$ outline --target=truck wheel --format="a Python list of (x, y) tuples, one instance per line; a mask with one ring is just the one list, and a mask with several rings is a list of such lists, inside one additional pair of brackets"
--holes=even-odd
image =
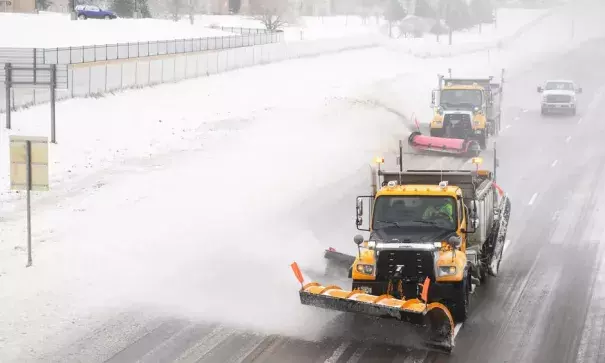
[(576, 108), (572, 109), (571, 113), (573, 117), (574, 116), (576, 115), (576, 109), (574, 109)]
[(454, 298), (451, 302), (451, 311), (453, 320), (455, 324), (463, 322), (467, 319), (470, 309), (470, 298), (471, 286), (468, 278), (465, 274), (464, 280), (457, 284), (456, 292), (456, 296)]

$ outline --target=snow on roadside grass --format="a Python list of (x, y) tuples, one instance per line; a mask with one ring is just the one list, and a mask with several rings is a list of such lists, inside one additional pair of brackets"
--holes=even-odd
[[(248, 118), (256, 112), (292, 104), (309, 103), (328, 94), (334, 94), (353, 85), (379, 77), (389, 77), (398, 66), (383, 49), (364, 50), (309, 60), (298, 60), (267, 66), (244, 69), (207, 78), (141, 90), (129, 91), (99, 99), (75, 99), (57, 104), (57, 145), (51, 145), (51, 192), (34, 197), (35, 204), (40, 199), (53, 203), (77, 191), (91, 189), (105, 168), (114, 168), (129, 160), (145, 158), (175, 150), (184, 150), (204, 146), (197, 137), (206, 136), (215, 129), (228, 128), (230, 124), (246, 124)], [(13, 113), (13, 129), (9, 134), (41, 136), (48, 135), (48, 104)], [(8, 192), (8, 155), (3, 153), (0, 162), (0, 199), (3, 203), (0, 212), (6, 219), (16, 204), (8, 202), (17, 198), (16, 192)], [(8, 132), (0, 137), (0, 148), (7, 148)], [(229, 92), (225, 94), (224, 84), (230, 84)], [(373, 64), (381, 64), (382, 67), (374, 68)]]
[[(200, 318), (242, 322), (249, 326), (296, 333), (307, 316), (298, 305), (278, 302), (295, 299), (296, 295), (285, 297), (283, 292), (297, 285), (287, 267), (294, 258), (307, 265), (319, 264), (321, 246), (304, 228), (283, 215), (319, 185), (357, 168), (394, 138), (389, 131), (402, 121), (393, 116), (373, 120), (365, 110), (357, 110), (343, 97), (355, 92), (374, 80), (389, 76), (396, 65), (383, 50), (377, 49), (239, 71), (210, 79), (115, 95), (103, 100), (78, 100), (95, 118), (82, 117), (83, 107), (66, 107), (62, 113), (72, 112), (71, 123), (62, 126), (64, 135), (52, 156), (54, 160), (86, 158), (79, 150), (85, 145), (102, 159), (112, 147), (131, 147), (131, 156), (142, 160), (122, 166), (119, 158), (112, 161), (112, 169), (87, 181), (87, 189), (46, 208), (34, 201), (34, 268), (23, 269), (24, 251), (13, 249), (24, 242), (22, 220), (2, 222), (2, 280), (0, 320), (9, 323), (0, 327), (0, 339), (8, 342), (1, 354), (8, 360), (29, 358), (64, 343), (58, 339), (49, 343), (46, 335), (65, 331), (80, 332), (92, 323), (86, 315), (97, 309), (128, 306), (129, 302), (159, 305)], [(140, 132), (154, 126), (157, 112), (169, 123), (191, 128), (209, 118), (220, 128), (220, 119), (246, 119), (222, 127), (248, 128), (237, 133), (226, 130), (208, 146), (201, 135), (187, 134), (188, 146), (179, 138), (165, 141), (165, 150), (187, 149), (198, 143), (200, 150), (145, 157), (150, 138), (161, 136)], [(243, 278), (241, 265), (248, 263), (249, 271), (265, 276), (264, 284), (271, 287), (264, 302), (250, 301), (246, 310), (238, 309), (239, 299), (212, 298), (212, 296), (231, 296), (232, 284), (224, 282)], [(229, 82), (242, 93), (231, 95), (240, 103), (220, 102), (225, 92), (216, 87)], [(111, 141), (110, 147), (95, 142), (100, 132), (104, 143)], [(251, 294), (255, 286), (245, 283), (241, 287)], [(16, 333), (28, 334), (15, 340)], [(265, 252), (261, 246), (274, 246)], [(19, 352), (23, 346), (33, 350)]]
[[(202, 27), (197, 27), (181, 22), (176, 23), (169, 20), (145, 19), (83, 20), (71, 21), (68, 14), (56, 13), (24, 14), (10, 13), (0, 13), (0, 34), (13, 34), (9, 36), (0, 36), (0, 47), (72, 47), (145, 41), (155, 41), (176, 39), (233, 36), (233, 33)], [(44, 29), (44, 32), (32, 31), (32, 29)]]

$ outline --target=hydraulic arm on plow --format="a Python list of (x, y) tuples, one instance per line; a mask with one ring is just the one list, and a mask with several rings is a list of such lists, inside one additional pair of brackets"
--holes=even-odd
[(377, 168), (373, 170), (373, 195), (357, 197), (356, 221), (357, 229), (370, 232), (368, 240), (359, 234), (353, 238), (358, 247), (358, 256), (348, 256), (332, 250), (326, 250), (326, 258), (347, 266), (352, 283), (351, 291), (335, 286), (324, 286), (314, 281), (305, 285), (295, 262), (292, 267), (303, 286), (299, 293), (302, 304), (346, 312), (360, 313), (377, 317), (395, 319), (421, 327), (427, 344), (449, 352), (453, 347), (454, 324), (465, 321), (469, 313), (470, 297), (474, 287), (486, 282), (488, 274), (496, 277), (501, 259), (511, 208), (510, 200), (495, 183), (495, 173), (477, 167), (477, 171), (457, 170), (430, 170), (384, 171)]

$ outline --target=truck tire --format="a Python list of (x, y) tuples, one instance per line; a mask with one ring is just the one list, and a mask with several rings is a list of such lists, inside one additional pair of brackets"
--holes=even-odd
[(576, 114), (576, 108), (573, 108), (571, 112), (572, 116), (575, 116)]
[(450, 306), (450, 310), (455, 324), (465, 322), (469, 314), (470, 308), (470, 300), (471, 286), (468, 275), (465, 273), (464, 278), (461, 282), (456, 284), (455, 295), (451, 301)]

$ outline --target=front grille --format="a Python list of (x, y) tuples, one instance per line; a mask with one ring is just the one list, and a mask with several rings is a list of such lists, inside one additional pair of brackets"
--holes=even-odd
[(445, 114), (444, 117), (444, 127), (446, 131), (446, 136), (456, 138), (465, 139), (469, 133), (472, 132), (471, 118), (469, 114)]
[(567, 95), (547, 95), (546, 100), (549, 103), (567, 103), (571, 102), (571, 96)]
[[(396, 278), (400, 278), (405, 281), (422, 283), (427, 276), (434, 281), (434, 264), (433, 253), (429, 251), (392, 250), (384, 250), (379, 253), (377, 265), (377, 278), (385, 280)], [(399, 272), (398, 266), (402, 266)]]

